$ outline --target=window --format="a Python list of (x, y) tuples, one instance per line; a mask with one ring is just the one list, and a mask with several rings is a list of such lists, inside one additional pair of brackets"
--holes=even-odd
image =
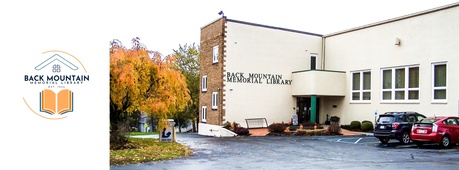
[(310, 63), (310, 70), (316, 70), (317, 64), (317, 60), (316, 62), (317, 58), (316, 56), (311, 56)]
[(357, 72), (353, 72), (352, 75), (352, 101), (370, 101), (371, 99), (371, 72), (369, 71), (361, 71)]
[(446, 63), (436, 63), (438, 64), (433, 64), (433, 72), (432, 70), (433, 78), (433, 83), (432, 81), (433, 89), (432, 94), (434, 102), (435, 101), (446, 101), (447, 97), (447, 67)]
[(212, 109), (218, 109), (218, 92), (213, 92), (212, 95)]
[(217, 63), (218, 61), (218, 45), (216, 46), (214, 46), (212, 50), (212, 59), (213, 63)]
[(207, 107), (206, 106), (202, 106), (202, 113), (201, 111), (202, 115), (201, 116), (202, 118), (201, 122), (206, 122), (207, 116)]
[(419, 66), (410, 66), (408, 67), (403, 67), (384, 69), (382, 71), (382, 101), (419, 101)]
[(457, 126), (457, 124), (456, 119), (452, 118), (446, 120), (447, 125)]
[(203, 75), (205, 76), (202, 76), (202, 82), (201, 80), (202, 86), (202, 92), (206, 92), (207, 90), (207, 75)]

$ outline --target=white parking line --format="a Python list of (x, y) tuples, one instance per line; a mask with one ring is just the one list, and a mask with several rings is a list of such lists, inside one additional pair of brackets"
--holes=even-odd
[(379, 141), (369, 141), (364, 139), (368, 139), (366, 138), (341, 138), (337, 139), (329, 140), (331, 142), (348, 143), (349, 144), (365, 144), (380, 143)]

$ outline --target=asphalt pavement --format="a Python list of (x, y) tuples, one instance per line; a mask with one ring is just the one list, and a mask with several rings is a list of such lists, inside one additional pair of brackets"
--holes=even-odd
[(415, 144), (401, 145), (395, 140), (391, 141), (387, 144), (381, 144), (375, 137), (362, 135), (336, 136), (267, 136), (257, 137), (253, 136), (245, 137), (234, 137), (222, 138), (201, 136), (196, 134), (177, 134), (177, 142), (181, 143), (190, 147), (195, 153), (191, 156), (177, 159), (119, 166), (113, 166), (109, 169), (118, 170), (148, 170), (152, 169), (171, 170), (181, 170), (185, 169), (189, 170), (240, 169), (251, 169), (260, 170), (267, 169), (271, 170), (276, 169), (355, 169), (422, 169), (459, 169), (459, 147), (454, 147), (451, 149), (441, 149), (434, 145), (428, 145), (422, 148), (418, 148)]

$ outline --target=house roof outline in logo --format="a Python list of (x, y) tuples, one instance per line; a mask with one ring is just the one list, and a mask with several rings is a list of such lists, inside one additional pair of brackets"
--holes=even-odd
[(44, 68), (55, 61), (57, 61), (56, 60), (65, 65), (71, 69), (75, 71), (78, 70), (78, 67), (63, 57), (58, 54), (54, 54), (54, 55), (50, 57), (35, 67), (36, 70), (40, 70)]

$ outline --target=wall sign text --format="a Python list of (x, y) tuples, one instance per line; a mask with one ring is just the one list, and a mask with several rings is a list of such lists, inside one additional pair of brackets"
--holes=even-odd
[(287, 85), (291, 85), (292, 81), (293, 80), (283, 80), (282, 75), (274, 74), (253, 73), (249, 73), (247, 74), (240, 72), (227, 72), (226, 77), (227, 82), (238, 83), (243, 83), (264, 84), (270, 84)]

